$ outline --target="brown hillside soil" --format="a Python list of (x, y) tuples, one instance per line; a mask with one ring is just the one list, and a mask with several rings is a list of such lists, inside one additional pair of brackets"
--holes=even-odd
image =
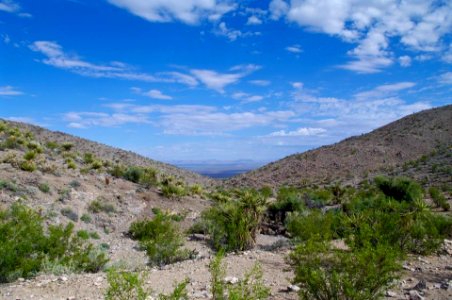
[[(284, 185), (305, 186), (311, 184), (330, 184), (334, 182), (356, 185), (364, 179), (380, 174), (387, 174), (396, 172), (403, 173), (402, 168), (407, 164), (422, 160), (424, 156), (428, 158), (438, 155), (440, 165), (449, 166), (444, 179), (441, 174), (433, 177), (439, 179), (443, 182), (452, 182), (451, 175), (452, 155), (451, 151), (452, 141), (452, 105), (424, 111), (408, 116), (364, 135), (349, 138), (339, 143), (298, 154), (292, 155), (250, 172), (232, 178), (226, 181), (225, 185), (239, 187), (260, 187), (265, 186), (276, 187)], [(420, 169), (416, 171), (417, 177), (428, 177), (431, 172), (430, 168), (426, 170)]]

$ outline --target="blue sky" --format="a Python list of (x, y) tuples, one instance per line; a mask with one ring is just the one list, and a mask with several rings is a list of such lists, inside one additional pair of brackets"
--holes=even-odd
[(364, 133), (411, 113), (425, 109), (452, 103), (452, 1), (419, 1), (297, 0), (289, 1), (177, 0), (0, 0), (0, 117), (32, 123), (141, 153), (155, 159), (166, 161), (236, 160), (241, 159), (268, 161), (337, 141), (349, 136)]

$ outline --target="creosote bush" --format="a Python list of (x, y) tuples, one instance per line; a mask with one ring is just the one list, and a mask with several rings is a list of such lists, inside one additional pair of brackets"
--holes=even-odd
[(100, 198), (94, 200), (89, 204), (88, 209), (90, 212), (95, 213), (99, 213), (103, 212), (108, 214), (116, 212), (115, 206), (113, 204), (109, 203), (107, 203), (104, 199)]
[(184, 243), (184, 238), (177, 225), (173, 220), (171, 216), (165, 213), (158, 212), (152, 220), (144, 220), (133, 222), (129, 228), (129, 232), (132, 238), (139, 241), (141, 248), (146, 251), (150, 265), (161, 266), (190, 258), (192, 254), (189, 250), (182, 248)]
[(256, 191), (244, 191), (238, 198), (238, 199), (223, 203), (219, 203), (203, 212), (201, 221), (204, 225), (206, 231), (210, 237), (211, 243), (214, 249), (228, 251), (240, 251), (253, 248), (256, 242), (256, 237), (266, 204), (266, 198)]
[[(96, 272), (103, 268), (108, 260), (103, 252), (96, 251), (92, 244), (87, 243), (74, 234), (74, 225), (71, 223), (65, 226), (59, 225), (50, 225), (46, 231), (43, 220), (37, 213), (23, 205), (15, 203), (9, 209), (0, 211), (0, 282), (10, 282), (20, 277), (27, 278), (34, 276), (43, 269), (58, 269), (57, 266), (76, 272)], [(50, 265), (54, 267), (43, 268)]]
[(345, 250), (331, 250), (327, 242), (321, 242), (309, 240), (309, 242), (298, 245), (294, 251), (290, 254), (289, 261), (294, 267), (295, 274), (294, 283), (298, 284), (301, 288), (299, 295), (301, 299), (309, 300), (313, 299), (320, 300), (340, 299), (361, 300), (378, 299), (397, 276), (397, 272), (400, 268), (399, 259), (399, 252), (390, 247), (381, 245), (375, 248), (371, 247), (365, 247), (351, 251)]
[(408, 178), (403, 177), (389, 178), (383, 176), (375, 177), (375, 183), (378, 188), (387, 196), (399, 201), (403, 201), (412, 202), (422, 199), (423, 195), (422, 189), (420, 185), (414, 181)]

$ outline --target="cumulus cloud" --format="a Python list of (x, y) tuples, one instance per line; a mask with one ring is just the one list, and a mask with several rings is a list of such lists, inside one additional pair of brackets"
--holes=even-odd
[(0, 86), (0, 96), (19, 96), (24, 94), (23, 92), (18, 90), (11, 86)]
[(249, 25), (258, 25), (262, 24), (262, 20), (257, 17), (258, 16), (253, 15), (249, 17), (246, 24)]
[(348, 63), (339, 67), (361, 73), (375, 73), (393, 64), (394, 58), (391, 49), (390, 40), (397, 38), (403, 46), (414, 51), (431, 52), (437, 52), (443, 50), (442, 43), (445, 35), (450, 34), (452, 26), (452, 2), (431, 0), (419, 1), (399, 1), (395, 0), (381, 1), (370, 1), (348, 0), (339, 1), (323, 0), (294, 0), (290, 2), (279, 0), (273, 0), (269, 7), (275, 20), (284, 14), (288, 20), (315, 32), (319, 32), (339, 37), (345, 41), (358, 44), (356, 48), (348, 52), (352, 60)]
[(213, 0), (186, 0), (182, 1), (176, 0), (108, 0), (111, 4), (127, 10), (131, 13), (151, 22), (166, 22), (179, 21), (187, 24), (194, 25), (205, 19), (216, 21), (220, 19), (225, 14), (235, 9), (237, 6), (229, 1)]

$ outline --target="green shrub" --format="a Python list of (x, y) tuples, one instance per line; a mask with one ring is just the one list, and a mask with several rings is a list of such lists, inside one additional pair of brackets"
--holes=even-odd
[(103, 163), (102, 162), (98, 160), (94, 160), (91, 164), (90, 168), (94, 170), (99, 170), (103, 167)]
[(161, 266), (183, 260), (188, 259), (191, 255), (190, 251), (182, 248), (184, 242), (184, 238), (179, 229), (172, 219), (168, 214), (160, 213), (155, 216), (152, 220), (145, 220), (133, 222), (130, 227), (129, 232), (132, 238), (140, 242), (140, 247), (145, 250), (149, 259), (149, 263), (152, 265)]
[(92, 239), (96, 239), (96, 240), (100, 239), (100, 237), (98, 233), (94, 231), (89, 233), (89, 237)]
[(71, 159), (69, 158), (70, 159), (66, 159), (66, 164), (68, 169), (74, 169), (74, 171), (77, 167), (76, 163)]
[(36, 158), (37, 154), (34, 150), (30, 150), (32, 151), (28, 151), (24, 154), (23, 158), (28, 161), (34, 160)]
[(140, 179), (141, 178), (143, 173), (143, 169), (139, 167), (130, 167), (125, 171), (124, 175), (124, 179), (135, 183), (139, 183)]
[(376, 246), (379, 244), (385, 244), (392, 245), (405, 253), (427, 254), (438, 250), (443, 240), (447, 234), (452, 228), (452, 220), (439, 215), (432, 214), (426, 205), (421, 201), (416, 201), (413, 203), (395, 201), (392, 198), (378, 197), (367, 199), (357, 199), (347, 207), (347, 213), (343, 219), (343, 223), (349, 243), (354, 247), (362, 247), (366, 245)]
[(66, 152), (67, 152), (71, 151), (74, 145), (73, 144), (68, 142), (63, 142), (65, 143), (61, 144), (61, 149)]
[(0, 181), (0, 189), (4, 189), (12, 192), (16, 192), (18, 191), (18, 187), (12, 182), (1, 180)]
[(145, 187), (148, 188), (152, 186), (156, 186), (158, 182), (157, 170), (149, 167), (147, 168), (143, 168), (141, 175), (139, 179), (139, 183)]
[(203, 187), (199, 184), (195, 184), (191, 186), (190, 185), (189, 191), (190, 189), (190, 194), (193, 195), (197, 195), (202, 196), (204, 193)]
[(251, 270), (245, 273), (244, 278), (235, 285), (228, 285), (224, 280), (226, 273), (226, 266), (222, 263), (223, 255), (220, 251), (210, 263), (209, 268), (211, 275), (211, 290), (214, 300), (252, 300), (267, 299), (270, 294), (270, 289), (265, 286), (262, 279), (263, 275), (261, 268), (259, 264), (255, 264)]
[(88, 231), (84, 230), (81, 230), (77, 231), (77, 236), (82, 239), (84, 240), (88, 240), (90, 237), (90, 235)]
[(70, 186), (75, 189), (81, 186), (81, 183), (80, 182), (76, 180), (72, 180), (69, 184), (69, 186)]
[(107, 273), (107, 280), (109, 284), (105, 294), (105, 300), (146, 300), (151, 293), (144, 288), (144, 279), (137, 273), (128, 272), (124, 271), (120, 271), (112, 268)]
[(94, 162), (95, 158), (93, 154), (91, 153), (84, 153), (83, 158), (83, 162), (86, 164), (90, 164)]
[(39, 190), (44, 193), (48, 193), (50, 192), (50, 188), (48, 184), (46, 183), (42, 183), (38, 185)]
[(99, 198), (95, 200), (94, 200), (89, 204), (88, 209), (90, 212), (95, 213), (99, 213), (104, 212), (110, 214), (108, 213), (112, 213), (116, 212), (115, 206), (113, 204), (105, 202), (105, 200)]
[(125, 178), (125, 175), (126, 171), (125, 167), (117, 164), (113, 166), (108, 170), (108, 173), (114, 177), (119, 178)]
[(77, 222), (79, 217), (77, 216), (79, 215), (70, 208), (66, 207), (66, 208), (61, 209), (61, 214), (66, 217), (75, 222)]
[(51, 150), (55, 150), (55, 149), (59, 148), (59, 146), (57, 142), (52, 141), (48, 141), (46, 144), (46, 147)]
[[(107, 280), (109, 285), (105, 294), (105, 300), (142, 300), (149, 299), (151, 292), (151, 290), (144, 287), (145, 283), (145, 278), (137, 273), (129, 272), (111, 268), (107, 273)], [(186, 280), (176, 285), (171, 294), (167, 295), (163, 294), (159, 294), (158, 299), (161, 300), (189, 300), (186, 290), (189, 281)]]
[(96, 272), (100, 270), (108, 260), (104, 253), (96, 252), (91, 244), (87, 244), (73, 233), (74, 224), (70, 223), (65, 226), (60, 225), (56, 226), (52, 225), (48, 226), (47, 232), (44, 228), (44, 220), (34, 211), (20, 204), (14, 204), (7, 210), (0, 211), (0, 282), (10, 282), (20, 277), (27, 278), (33, 276), (43, 269), (45, 265), (60, 266), (78, 272)]
[(403, 201), (412, 202), (422, 199), (423, 193), (421, 186), (411, 179), (402, 177), (390, 178), (380, 176), (375, 178), (375, 183), (378, 188), (387, 196), (399, 201)]
[(168, 198), (177, 197), (182, 197), (186, 195), (187, 194), (185, 186), (183, 185), (171, 183), (169, 183), (167, 184), (162, 186), (161, 190), (163, 195), (164, 196)]
[(429, 189), (429, 193), (433, 201), (437, 207), (440, 207), (444, 209), (442, 210), (448, 211), (450, 208), (450, 206), (446, 199), (442, 193), (438, 188), (434, 187), (430, 187)]
[(304, 203), (298, 190), (294, 188), (284, 188), (279, 189), (276, 202), (271, 203), (268, 208), (268, 215), (270, 219), (280, 222), (284, 225), (286, 218), (290, 212), (301, 212), (305, 207)]
[(312, 299), (323, 300), (338, 299), (361, 300), (376, 299), (380, 298), (389, 285), (397, 278), (396, 273), (400, 268), (400, 264), (398, 263), (399, 253), (390, 247), (381, 245), (375, 248), (363, 248), (353, 251), (331, 250), (326, 242), (316, 242), (311, 240), (306, 243), (298, 245), (294, 251), (290, 254), (289, 262), (293, 266), (295, 273), (294, 283), (298, 284), (301, 288), (299, 295), (301, 299), (311, 300)]
[(266, 200), (263, 196), (256, 192), (250, 191), (246, 191), (236, 200), (223, 203), (219, 203), (205, 211), (202, 215), (203, 222), (205, 222), (207, 231), (210, 237), (212, 246), (217, 250), (222, 249), (226, 251), (245, 250), (253, 248), (255, 244), (257, 232), (265, 209)]
[(34, 172), (36, 169), (36, 165), (33, 161), (25, 160), (21, 162), (19, 166), (21, 170), (29, 172)]
[(335, 231), (335, 226), (339, 217), (333, 212), (323, 213), (318, 210), (314, 210), (304, 213), (297, 212), (289, 214), (289, 215), (286, 221), (286, 227), (291, 236), (297, 240), (295, 241), (306, 241), (310, 239), (313, 239), (321, 241), (327, 241), (338, 237)]
[(86, 214), (83, 214), (80, 218), (80, 220), (84, 222), (85, 223), (91, 223), (92, 219), (90, 215), (85, 213)]
[(27, 143), (27, 149), (31, 150), (37, 153), (42, 153), (43, 151), (43, 150), (39, 143), (35, 141), (32, 141)]

